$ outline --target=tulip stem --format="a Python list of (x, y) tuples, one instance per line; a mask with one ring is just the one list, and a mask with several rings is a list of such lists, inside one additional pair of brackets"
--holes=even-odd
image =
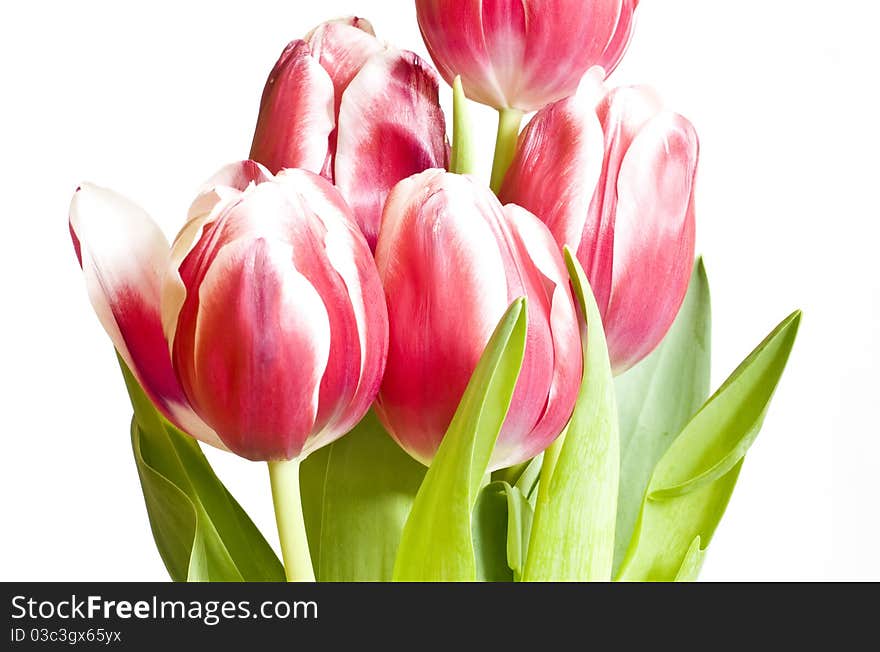
[(499, 110), (499, 117), (495, 151), (491, 180), (491, 188), (497, 194), (501, 187), (508, 169), (513, 161), (515, 155), (520, 126), (523, 118), (523, 112), (516, 109), (506, 108)]
[(457, 76), (453, 83), (453, 141), (450, 159), (450, 172), (458, 174), (473, 174), (476, 168), (473, 153), (473, 139), (470, 118), (467, 103), (460, 76)]
[(274, 507), (286, 577), (289, 582), (314, 582), (315, 578), (310, 555), (303, 515), (299, 481), (300, 459), (285, 461), (268, 462), (269, 471)]

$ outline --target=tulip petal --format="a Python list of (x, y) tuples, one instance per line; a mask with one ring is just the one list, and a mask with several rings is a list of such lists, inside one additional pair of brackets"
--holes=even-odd
[(305, 36), (305, 40), (309, 41), (315, 33), (326, 25), (331, 24), (340, 24), (354, 27), (370, 35), (375, 36), (375, 31), (373, 25), (368, 19), (356, 16), (345, 16), (326, 21), (312, 30)]
[[(590, 280), (594, 295), (604, 319), (607, 312), (611, 294), (615, 246), (615, 222), (618, 197), (617, 181), (623, 161), (634, 139), (647, 122), (663, 109), (659, 98), (651, 89), (644, 87), (619, 87), (608, 93), (599, 103), (596, 110), (605, 136), (605, 151), (599, 183), (591, 202), (577, 252), (577, 256)], [(609, 347), (613, 359), (616, 353), (609, 340)]]
[[(524, 261), (522, 268), (527, 279), (529, 334), (527, 358), (538, 366), (534, 369), (522, 369), (514, 398), (521, 392), (522, 400), (513, 403), (493, 454), (493, 467), (500, 468), (531, 458), (548, 447), (564, 428), (572, 413), (583, 369), (579, 328), (566, 270), (558, 246), (549, 230), (531, 213), (515, 205), (506, 205), (503, 210), (520, 256)], [(534, 405), (530, 423), (514, 424), (510, 419), (528, 403), (528, 397), (546, 392), (549, 385), (546, 405)], [(533, 375), (531, 388), (527, 387), (529, 372)], [(522, 433), (530, 433), (524, 441)]]
[(201, 238), (206, 228), (213, 223), (228, 205), (238, 200), (243, 192), (252, 186), (271, 181), (274, 177), (265, 167), (251, 160), (244, 160), (223, 166), (203, 184), (202, 189), (190, 208), (188, 214), (188, 220), (175, 239), (171, 249), (169, 264), (163, 278), (161, 300), (161, 311), (163, 330), (170, 350), (173, 346), (178, 317), (186, 297), (186, 289), (179, 273), (180, 265)]
[(267, 80), (263, 93), (250, 158), (261, 163), (274, 173), (284, 168), (293, 167), (303, 168), (319, 173), (325, 168), (329, 155), (329, 139), (335, 126), (333, 82), (327, 72), (313, 56), (307, 43), (298, 39), (286, 47)]
[(487, 0), (450, 3), (439, 0), (416, 0), (419, 24), (430, 55), (449, 84), (459, 74), (468, 98), (498, 108), (514, 108), (527, 113), (574, 94), (579, 78), (592, 66), (602, 66), (609, 75), (619, 62), (629, 43), (637, 0)]
[(507, 104), (514, 98), (523, 72), (523, 65), (527, 47), (529, 12), (528, 3), (518, 0), (483, 0), (480, 4), (482, 35), (490, 58), (492, 74), (500, 89), (505, 89)]
[(212, 415), (213, 424), (228, 447), (238, 455), (255, 460), (291, 459), (298, 456), (311, 432), (317, 412), (320, 381), (328, 360), (330, 344), (328, 316), (321, 297), (309, 281), (291, 265), (294, 250), (286, 243), (261, 238), (254, 240), (240, 240), (225, 246), (212, 262), (199, 288), (197, 326), (193, 338), (192, 359), (179, 359), (181, 348), (175, 346), (175, 357), (184, 385), (197, 411)]
[(699, 148), (697, 136), (691, 124), (680, 115), (664, 112), (652, 119), (632, 142), (622, 162), (616, 186), (617, 199), (612, 290), (604, 320), (609, 339), (609, 350), (617, 353), (611, 361), (616, 373), (621, 372), (652, 351), (668, 330), (684, 298), (693, 261), (695, 241), (695, 223), (693, 195)]
[[(541, 2), (527, 2), (525, 49), (520, 63), (521, 71), (513, 92), (518, 108), (536, 109), (574, 93), (581, 75), (592, 66), (601, 66), (608, 75), (615, 69), (628, 43), (633, 9), (631, 0), (555, 0), (551, 9)], [(548, 15), (552, 10), (553, 16), (548, 26)], [(614, 45), (613, 52), (608, 49), (610, 44)]]
[(159, 311), (160, 281), (167, 264), (169, 253), (167, 241), (158, 227), (142, 209), (115, 192), (85, 183), (75, 194), (70, 207), (70, 230), (86, 281), (89, 297), (98, 317), (120, 355), (157, 408), (174, 424), (202, 441), (222, 448), (217, 435), (192, 412), (172, 368)]
[(493, 61), (487, 50), (480, 2), (441, 3), (434, 0), (416, 0), (418, 19), (423, 39), (431, 57), (444, 79), (451, 85), (456, 76), (461, 76), (466, 95), (472, 100), (498, 108), (509, 106), (506, 90), (496, 76)]
[(486, 186), (468, 177), (431, 169), (397, 184), (386, 204), (375, 258), (388, 303), (390, 336), (388, 362), (376, 409), (391, 434), (412, 456), (426, 463), (433, 458), (495, 324), (508, 302), (527, 296), (528, 321), (526, 349), (510, 406), (489, 464), (492, 470), (525, 461), (545, 448), (560, 433), (571, 414), (581, 374), (580, 340), (575, 311), (558, 246), (546, 226), (523, 208), (511, 205), (503, 208)]
[(385, 50), (386, 46), (376, 38), (372, 31), (367, 31), (347, 21), (332, 21), (320, 25), (307, 35), (305, 39), (311, 50), (312, 55), (326, 71), (333, 83), (335, 96), (334, 114), (338, 115), (343, 93), (351, 82), (371, 56)]
[(627, 49), (631, 40), (636, 19), (635, 13), (640, 0), (623, 0), (614, 32), (606, 46), (602, 55), (596, 64), (603, 67), (609, 76), (616, 69)]
[[(322, 434), (321, 441), (326, 443), (343, 434), (335, 429), (337, 419), (341, 418), (350, 404), (359, 383), (363, 355), (353, 299), (343, 279), (330, 261), (327, 252), (328, 241), (333, 236), (328, 232), (327, 222), (339, 221), (338, 227), (355, 229), (350, 212), (338, 192), (326, 180), (306, 171), (290, 169), (278, 176), (280, 183), (261, 189), (265, 192), (277, 194), (278, 207), (274, 210), (262, 210), (282, 217), (284, 241), (294, 243), (293, 262), (300, 273), (315, 287), (322, 299), (329, 319), (330, 345), (331, 354), (322, 378), (317, 411), (312, 429), (313, 433)], [(260, 209), (250, 208), (248, 212), (253, 213)], [(247, 206), (254, 206), (251, 198)], [(361, 235), (362, 246), (366, 248)]]
[(426, 464), (431, 460), (441, 441), (488, 340), (508, 304), (508, 284), (498, 239), (488, 221), (475, 214), (473, 182), (466, 178), (432, 170), (401, 182), (389, 196), (376, 253), (376, 262), (388, 302), (389, 334), (388, 362), (376, 410), (389, 432), (412, 456)]
[(211, 212), (217, 202), (228, 196), (230, 190), (243, 192), (252, 184), (257, 185), (274, 179), (272, 173), (264, 166), (254, 160), (242, 160), (223, 166), (203, 184), (202, 188), (188, 211), (188, 221)]
[(521, 205), (539, 217), (549, 228), (560, 247), (567, 245), (576, 250), (581, 240), (594, 190), (598, 182), (603, 165), (604, 135), (596, 113), (591, 93), (583, 93), (551, 105), (535, 115), (521, 135), (516, 155), (498, 195), (503, 202)]
[[(368, 31), (354, 19), (350, 20), (342, 19), (324, 23), (313, 30), (306, 38), (314, 57), (327, 72), (334, 86), (334, 121), (338, 119), (343, 94), (351, 82), (371, 56), (385, 50), (386, 46), (376, 38), (370, 24)], [(334, 159), (338, 144), (338, 123), (330, 134), (329, 143), (330, 155), (321, 174), (331, 181), (335, 183), (335, 169)]]
[(399, 181), (429, 168), (446, 168), (448, 164), (445, 119), (439, 104), (439, 80), (433, 70), (415, 54), (401, 51), (390, 51), (372, 57), (349, 85), (343, 96), (339, 117), (339, 136), (335, 167), (335, 182), (354, 212), (360, 227), (371, 247), (375, 247), (383, 207), (389, 191)]
[[(356, 330), (349, 334), (359, 339), (347, 347), (351, 354), (345, 356), (348, 364), (353, 360), (359, 360), (356, 370), (353, 396), (342, 397), (337, 389), (333, 391), (337, 404), (323, 431), (308, 443), (306, 452), (319, 448), (340, 435), (348, 432), (360, 421), (372, 403), (378, 390), (385, 364), (388, 346), (388, 324), (384, 292), (376, 270), (371, 251), (357, 225), (353, 214), (337, 190), (323, 179), (303, 170), (286, 170), (277, 178), (283, 183), (290, 180), (303, 201), (320, 221), (325, 229), (322, 245), (330, 265), (338, 278), (328, 278), (328, 282), (334, 283), (339, 293), (336, 304), (350, 310)], [(333, 344), (334, 358), (341, 358), (337, 345)], [(329, 387), (333, 384), (328, 371), (324, 380)], [(323, 398), (321, 404), (322, 410), (327, 403)]]
[[(195, 247), (187, 252), (179, 267), (179, 278), (189, 292), (179, 313), (174, 357), (187, 392), (205, 392), (197, 368), (199, 356), (210, 355), (210, 347), (202, 347), (199, 339), (203, 324), (204, 295), (212, 278), (221, 289), (223, 284), (254, 285), (260, 280), (234, 281), (240, 271), (223, 266), (251, 264), (244, 254), (226, 258), (228, 252), (250, 252), (250, 242), (282, 243), (287, 248), (286, 263), (321, 301), (320, 316), (310, 325), (327, 343), (327, 352), (317, 366), (306, 355), (294, 367), (315, 373), (316, 390), (315, 405), (302, 406), (305, 377), (289, 384), (292, 399), (307, 411), (296, 414), (281, 412), (274, 421), (260, 416), (260, 378), (239, 390), (250, 403), (235, 414), (214, 399), (214, 388), (208, 382), (209, 399), (193, 399), (195, 406), (214, 423), (236, 452), (252, 459), (285, 459), (302, 456), (346, 433), (361, 419), (373, 401), (384, 365), (387, 346), (387, 321), (384, 300), (372, 256), (350, 210), (339, 193), (326, 179), (306, 170), (286, 169), (270, 182), (252, 186), (218, 203), (206, 220)], [(255, 319), (249, 324), (244, 316), (238, 329), (256, 343), (260, 332), (279, 331), (271, 316), (264, 324)], [(213, 360), (214, 369), (235, 369), (233, 354)], [(236, 418), (255, 430), (240, 436), (234, 426)], [(259, 255), (270, 263), (281, 265), (284, 257)], [(217, 333), (221, 330), (219, 302), (217, 306)], [(302, 319), (309, 319), (310, 309), (302, 307)], [(283, 382), (281, 363), (274, 372)], [(220, 276), (231, 273), (233, 280), (227, 283)], [(226, 289), (222, 291), (243, 294), (245, 290)], [(262, 342), (261, 350), (278, 346)], [(298, 334), (310, 341), (314, 336)]]
[[(502, 222), (500, 247), (508, 263), (508, 296), (527, 296), (528, 326), (526, 353), (522, 363), (513, 398), (493, 453), (490, 466), (493, 470), (521, 462), (544, 449), (561, 430), (564, 423), (559, 424), (559, 428), (530, 455), (525, 452), (533, 446), (532, 434), (546, 410), (548, 393), (556, 363), (549, 322), (553, 282), (541, 272), (531, 259), (527, 248), (520, 238), (516, 220), (538, 219), (519, 207), (511, 205), (499, 213)], [(529, 227), (523, 225), (522, 230), (528, 232)], [(540, 223), (536, 229), (544, 228)]]

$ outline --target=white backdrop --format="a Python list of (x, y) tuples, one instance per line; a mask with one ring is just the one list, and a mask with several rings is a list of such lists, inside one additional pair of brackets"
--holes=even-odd
[[(650, 83), (697, 126), (703, 145), (698, 194), (698, 249), (706, 256), (714, 302), (714, 381), (716, 386), (780, 319), (797, 306), (805, 311), (800, 337), (762, 433), (750, 454), (729, 510), (711, 546), (704, 579), (880, 579), (877, 472), (880, 438), (874, 407), (880, 392), (880, 281), (877, 274), (879, 109), (876, 93), (878, 8), (863, 0), (739, 0), (643, 0), (635, 40), (615, 81)], [(372, 19), (379, 36), (424, 55), (411, 0), (362, 0), (122, 3), (83, 1), (11, 3), (0, 26), (0, 143), (3, 191), (0, 392), (2, 407), (0, 579), (164, 580), (166, 574), (151, 539), (128, 438), (130, 410), (110, 345), (91, 310), (68, 237), (66, 219), (70, 195), (84, 179), (117, 189), (142, 204), (173, 236), (198, 185), (222, 163), (247, 156), (262, 86), (283, 45), (326, 18), (355, 12)], [(265, 468), (225, 454), (210, 454), (218, 472), (274, 544), (276, 540)], [(494, 133), (493, 115), (479, 110), (487, 153)]]

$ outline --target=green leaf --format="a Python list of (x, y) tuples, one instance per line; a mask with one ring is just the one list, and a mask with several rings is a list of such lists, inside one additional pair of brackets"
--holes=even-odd
[(671, 581), (692, 571), (682, 570), (695, 565), (694, 541), (699, 537), (700, 554), (708, 546), (730, 498), (748, 449), (756, 438), (795, 341), (802, 313), (795, 312), (783, 321), (740, 365), (688, 424), (662, 458), (655, 469), (645, 495), (630, 547), (621, 565), (619, 576), (621, 580), (650, 581)]
[(487, 485), (481, 490), (474, 508), (472, 522), (472, 532), (476, 563), (476, 580), (482, 582), (514, 582), (514, 573), (507, 560), (508, 534), (508, 503), (506, 490), (510, 487), (506, 482), (496, 481)]
[(565, 259), (584, 321), (581, 328), (584, 362), (583, 380), (567, 431), (545, 452), (524, 579), (528, 581), (607, 581), (611, 579), (619, 472), (619, 448), (617, 411), (610, 363), (599, 311), (584, 273), (576, 259), (566, 247)]
[(537, 497), (537, 489), (539, 484), (540, 474), (543, 463), (544, 454), (542, 453), (529, 461), (518, 477), (514, 485), (527, 499), (534, 508)]
[(475, 581), (477, 574), (476, 562), (471, 527), (471, 517), (496, 439), (506, 416), (522, 363), (526, 339), (526, 319), (525, 298), (515, 300), (498, 325), (479, 362), (416, 498), (404, 528), (393, 575), (397, 581)]
[(691, 544), (685, 556), (685, 558), (674, 580), (676, 582), (692, 582), (696, 581), (703, 564), (705, 553), (701, 546), (701, 539), (698, 535)]
[(386, 432), (371, 410), (355, 429), (342, 438), (310, 455), (302, 464), (300, 477), (304, 514), (314, 569), (318, 581), (390, 581), (403, 527), (427, 469), (404, 452)]
[(620, 420), (621, 470), (616, 530), (614, 568), (616, 572), (628, 548), (646, 489), (657, 463), (687, 423), (708, 398), (710, 383), (711, 313), (709, 286), (703, 262), (700, 258), (695, 266), (685, 300), (669, 332), (656, 350), (636, 366), (616, 379), (616, 393)]
[(473, 535), (477, 566), (477, 577), (478, 581), (497, 582), (519, 581), (524, 567), (533, 515), (533, 510), (526, 497), (519, 489), (501, 481), (489, 483), (481, 490), (473, 513)]
[(170, 575), (176, 581), (284, 581), (284, 570), (273, 550), (241, 507), (216, 476), (195, 440), (176, 429), (157, 412), (125, 364), (119, 360), (135, 413), (131, 429), (133, 451), (155, 542)]
[(532, 496), (537, 485), (538, 480), (543, 459), (543, 452), (535, 457), (519, 464), (492, 472), (491, 477), (492, 481), (504, 482), (517, 487), (528, 497)]

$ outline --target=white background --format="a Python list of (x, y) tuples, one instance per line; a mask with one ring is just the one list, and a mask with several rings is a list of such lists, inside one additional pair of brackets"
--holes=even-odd
[[(797, 306), (805, 311), (800, 337), (761, 436), (749, 456), (728, 512), (713, 542), (702, 577), (713, 580), (880, 579), (877, 469), (880, 452), (875, 406), (880, 398), (880, 283), (877, 270), (878, 129), (876, 7), (866, 0), (742, 0), (738, 2), (644, 0), (633, 45), (615, 81), (650, 83), (697, 126), (703, 145), (698, 195), (698, 248), (706, 257), (714, 300), (714, 381), (716, 386), (780, 319)], [(91, 311), (67, 233), (67, 204), (78, 182), (88, 180), (117, 189), (143, 205), (173, 236), (198, 185), (221, 164), (247, 155), (264, 79), (284, 45), (325, 18), (357, 12), (370, 18), (381, 37), (424, 54), (410, 0), (279, 2), (10, 2), (0, 25), (0, 178), (2, 182), (2, 293), (0, 398), (2, 405), (0, 579), (161, 580), (167, 575), (152, 542), (127, 435), (130, 411), (110, 344)], [(211, 454), (219, 473), (274, 544), (275, 537), (265, 468), (224, 454)], [(478, 111), (487, 152), (495, 131), (489, 110)]]

